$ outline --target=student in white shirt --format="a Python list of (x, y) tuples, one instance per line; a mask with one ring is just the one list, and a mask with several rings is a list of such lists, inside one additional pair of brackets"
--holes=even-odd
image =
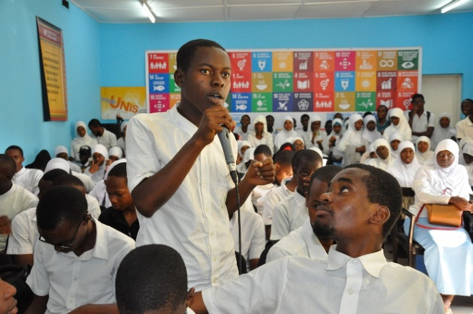
[(335, 175), (339, 173), (344, 168), (334, 165), (329, 165), (318, 169), (312, 174), (309, 189), (309, 194), (307, 200), (307, 205), (309, 213), (309, 217), (301, 227), (295, 230), (272, 246), (267, 255), (266, 261), (269, 262), (285, 256), (295, 256), (304, 257), (312, 259), (327, 259), (327, 253), (330, 247), (333, 243), (332, 239), (326, 240), (319, 240), (314, 231), (313, 226), (316, 220), (317, 208), (321, 204), (319, 200), (321, 195), (325, 193), (328, 189), (328, 185)]
[(116, 309), (114, 285), (116, 272), (121, 261), (135, 246), (134, 241), (127, 236), (93, 219), (87, 212), (87, 202), (85, 196), (75, 188), (64, 186), (56, 186), (48, 190), (43, 196), (38, 204), (36, 213), (38, 230), (40, 235), (39, 240), (36, 244), (34, 255), (34, 265), (27, 281), (34, 294), (32, 302), (25, 313), (64, 313), (72, 311), (82, 306), (90, 313), (96, 313), (107, 310), (112, 311)]
[[(273, 182), (267, 184), (258, 186), (254, 188), (251, 194), (251, 202), (256, 209), (257, 213), (261, 216), (263, 215), (264, 203), (260, 201), (269, 192), (275, 187), (275, 183)], [(264, 160), (272, 157), (271, 149), (266, 145), (263, 144), (256, 147), (254, 151), (254, 160), (259, 161), (264, 161)]]
[(247, 136), (247, 140), (254, 149), (258, 146), (263, 144), (268, 146), (273, 153), (274, 151), (274, 147), (273, 138), (272, 134), (267, 131), (266, 118), (262, 115), (258, 115), (255, 119), (253, 123), (253, 130), (248, 131), (249, 135)]
[(250, 116), (246, 114), (241, 117), (240, 121), (240, 125), (239, 127), (235, 127), (233, 131), (234, 134), (238, 134), (240, 138), (238, 139), (245, 141), (249, 140), (249, 136), (251, 133), (249, 125), (250, 125), (251, 121)]
[(423, 94), (414, 94), (411, 99), (412, 110), (406, 110), (404, 113), (407, 121), (412, 130), (412, 141), (415, 142), (419, 136), (426, 136), (429, 138), (431, 138), (435, 128), (435, 114), (424, 109), (425, 102)]
[[(219, 139), (215, 135), (223, 129), (222, 124), (230, 129), (235, 125), (224, 103), (230, 90), (231, 64), (229, 56), (219, 44), (205, 39), (189, 41), (180, 48), (177, 54), (177, 69), (174, 74), (176, 84), (181, 87), (181, 102), (165, 113), (136, 115), (129, 122), (127, 134), (127, 161), (128, 184), (137, 208), (140, 228), (137, 238), (138, 246), (153, 243), (169, 244), (181, 254), (186, 264), (190, 285), (199, 290), (212, 286), (220, 285), (238, 276), (233, 241), (228, 225), (228, 215), (236, 210), (236, 194)], [(245, 177), (239, 182), (240, 204), (244, 203), (255, 186), (274, 182), (275, 173), (272, 158), (261, 162), (252, 162)], [(229, 136), (234, 156), (236, 158), (236, 140)]]
[(150, 244), (136, 248), (125, 257), (118, 268), (115, 284), (116, 295), (118, 308), (120, 313), (159, 313), (194, 314), (192, 310), (186, 307), (193, 297), (194, 293), (194, 288), (188, 289), (187, 274), (186, 267), (182, 258), (177, 251), (170, 247), (165, 245)]
[(384, 130), (383, 137), (387, 140), (389, 140), (391, 134), (395, 132), (400, 132), (404, 140), (411, 140), (412, 136), (412, 131), (402, 109), (398, 108), (393, 108), (389, 110), (388, 115), (392, 124)]
[(98, 119), (93, 119), (89, 121), (88, 125), (93, 135), (92, 138), (97, 140), (97, 143), (100, 144), (104, 145), (107, 150), (114, 146), (117, 146), (117, 139), (115, 134), (111, 132), (104, 128)]
[(387, 171), (387, 170), (390, 166), (394, 160), (394, 158), (392, 158), (390, 147), (388, 143), (384, 138), (381, 138), (376, 140), (373, 144), (375, 152), (376, 152), (377, 158), (371, 158), (366, 161), (365, 164), (373, 166)]
[(457, 140), (460, 140), (466, 137), (468, 137), (473, 138), (473, 100), (471, 99), (466, 99), (462, 101), (461, 105), (461, 109), (462, 113), (466, 116), (464, 119), (457, 122), (456, 127), (456, 134)]
[(322, 166), (322, 158), (318, 153), (312, 150), (304, 150), (296, 153), (292, 161), (293, 167), (293, 172), (297, 179), (297, 188), (295, 193), (278, 203), (274, 208), (270, 240), (277, 241), (281, 239), (292, 231), (299, 228), (309, 216), (306, 201), (311, 176), (313, 172)]
[(69, 156), (68, 151), (66, 147), (61, 145), (58, 145), (57, 147), (56, 145), (54, 157), (59, 158), (61, 158), (67, 161), (69, 164), (71, 171), (77, 172), (78, 173), (82, 173), (82, 171), (80, 167), (75, 163), (73, 163), (70, 161), (69, 160)]
[(425, 136), (419, 136), (416, 142), (416, 155), (418, 160), (421, 165), (428, 164), (434, 162), (434, 153), (431, 146), (431, 142), (429, 138)]
[(434, 132), (431, 138), (432, 143), (432, 147), (436, 147), (439, 142), (445, 139), (451, 139), (456, 141), (456, 131), (454, 127), (452, 127), (451, 122), (451, 116), (449, 113), (443, 112), (439, 115), (438, 120), (438, 124), (434, 131)]
[[(337, 244), (331, 247), (326, 261), (290, 256), (271, 262), (220, 287), (214, 287), (195, 294), (191, 306), (196, 313), (288, 313), (329, 313), (352, 314), (358, 313), (371, 314), (386, 312), (395, 313), (423, 313), (444, 314), (444, 309), (442, 300), (433, 283), (428, 277), (414, 269), (387, 262), (382, 249), (383, 242), (400, 216), (402, 195), (400, 186), (392, 176), (385, 171), (366, 165), (354, 164), (349, 166), (331, 180), (328, 192), (322, 195), (318, 206), (314, 228), (318, 238), (334, 239)], [(324, 287), (314, 292), (314, 285), (321, 285)]]
[(14, 160), (10, 157), (4, 154), (0, 154), (0, 251), (4, 250), (6, 245), (6, 240), (11, 231), (11, 222), (16, 215), (32, 207), (35, 207), (38, 201), (37, 197), (22, 187), (12, 183), (12, 179), (15, 173), (16, 166)]
[(30, 169), (23, 167), (22, 163), (25, 161), (23, 151), (20, 146), (12, 145), (5, 150), (5, 154), (13, 158), (15, 162), (16, 166), (16, 172), (14, 176), (12, 181), (16, 184), (37, 195), (38, 191), (38, 184), (43, 174), (43, 171), (36, 169)]
[(92, 153), (93, 161), (91, 165), (85, 170), (84, 174), (88, 175), (96, 184), (102, 180), (103, 180), (105, 174), (106, 168), (109, 164), (108, 158), (109, 160), (108, 152), (105, 146), (101, 144), (96, 144), (92, 149)]
[(306, 148), (316, 147), (322, 150), (323, 150), (323, 145), (322, 145), (324, 140), (327, 136), (326, 132), (320, 129), (322, 125), (322, 120), (319, 115), (314, 114), (310, 118), (309, 123), (309, 127), (310, 131), (305, 134), (306, 136), (304, 139), (304, 141)]
[(120, 126), (120, 128), (122, 135), (117, 141), (117, 146), (121, 149), (123, 153), (123, 157), (126, 156), (126, 133), (128, 122), (123, 122)]
[(75, 132), (76, 136), (71, 142), (71, 156), (75, 161), (80, 162), (80, 151), (83, 146), (93, 147), (98, 143), (96, 139), (91, 137), (87, 132), (87, 128), (86, 124), (82, 121), (78, 121), (75, 125)]

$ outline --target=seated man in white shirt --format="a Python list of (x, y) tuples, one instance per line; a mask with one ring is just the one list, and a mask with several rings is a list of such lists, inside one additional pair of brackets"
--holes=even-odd
[(10, 157), (4, 154), (0, 154), (0, 252), (5, 249), (7, 237), (11, 232), (11, 222), (16, 215), (32, 207), (35, 207), (38, 202), (38, 198), (30, 192), (22, 187), (12, 183), (12, 178), (14, 177), (16, 168), (15, 161)]
[(38, 194), (38, 184), (43, 174), (42, 170), (34, 169), (29, 169), (25, 168), (22, 164), (25, 160), (22, 148), (15, 145), (11, 145), (5, 150), (5, 154), (13, 158), (15, 162), (16, 166), (16, 172), (12, 180), (13, 183), (22, 187), (36, 195)]
[(151, 244), (136, 248), (125, 257), (118, 268), (115, 285), (117, 303), (120, 313), (172, 313), (181, 314), (185, 313), (190, 314), (194, 312), (186, 307), (194, 295), (194, 288), (187, 289), (188, 284), (186, 267), (182, 258), (177, 251), (166, 245)]
[[(275, 183), (272, 182), (267, 184), (255, 187), (251, 194), (251, 201), (253, 205), (256, 209), (258, 214), (262, 217), (263, 212), (263, 208), (264, 204), (260, 200), (275, 187)], [(254, 160), (261, 161), (273, 157), (270, 148), (266, 144), (261, 144), (255, 148), (254, 153)]]
[[(415, 269), (386, 261), (382, 249), (383, 241), (399, 218), (402, 204), (402, 192), (397, 180), (385, 171), (364, 164), (353, 164), (341, 171), (331, 180), (328, 191), (321, 196), (314, 225), (314, 230), (320, 239), (334, 239), (337, 244), (331, 247), (327, 260), (312, 260), (305, 258), (288, 256), (267, 264), (220, 287), (214, 287), (195, 294), (191, 306), (196, 313), (298, 313), (332, 313), (349, 314), (362, 313), (366, 314), (383, 313), (425, 313), (444, 314), (444, 308), (442, 300), (432, 281), (425, 275)], [(323, 288), (314, 290), (318, 286)]]
[(318, 153), (312, 150), (303, 150), (296, 153), (293, 159), (293, 172), (297, 179), (297, 185), (296, 192), (280, 202), (274, 207), (273, 216), (273, 223), (271, 229), (271, 233), (270, 240), (274, 241), (278, 241), (291, 232), (301, 227), (309, 216), (306, 204), (306, 200), (308, 193), (310, 179), (313, 172), (322, 166), (322, 158)]
[(327, 253), (330, 247), (333, 243), (332, 239), (319, 240), (313, 228), (316, 218), (318, 206), (321, 204), (319, 200), (321, 196), (328, 190), (328, 183), (344, 168), (334, 165), (329, 165), (318, 169), (312, 174), (309, 189), (309, 195), (307, 199), (307, 205), (309, 212), (309, 217), (300, 228), (295, 230), (272, 246), (268, 253), (266, 263), (286, 256), (293, 256), (306, 257), (312, 259), (327, 259)]
[(117, 138), (115, 134), (109, 131), (102, 126), (101, 122), (97, 119), (93, 119), (89, 121), (88, 126), (92, 133), (91, 137), (97, 140), (98, 144), (100, 144), (104, 145), (107, 151), (112, 147), (117, 145)]
[(467, 137), (473, 138), (473, 100), (471, 99), (466, 99), (462, 101), (461, 106), (461, 110), (465, 118), (456, 123), (456, 136), (458, 141), (459, 141), (464, 138)]
[(134, 241), (129, 237), (107, 226), (92, 218), (87, 212), (87, 201), (83, 193), (74, 188), (65, 186), (51, 187), (42, 197), (36, 210), (38, 231), (40, 236), (36, 244), (34, 255), (34, 265), (27, 281), (34, 294), (32, 302), (25, 313), (63, 313), (70, 312), (80, 307), (90, 313), (99, 313), (103, 311), (116, 311), (114, 287), (116, 272), (121, 261), (135, 246)]

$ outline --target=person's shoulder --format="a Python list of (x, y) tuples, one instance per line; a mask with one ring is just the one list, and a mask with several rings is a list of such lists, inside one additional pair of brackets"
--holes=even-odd
[(400, 285), (404, 284), (407, 282), (412, 283), (412, 285), (406, 285), (406, 289), (411, 286), (416, 289), (420, 289), (420, 287), (431, 286), (435, 288), (433, 281), (425, 274), (413, 268), (408, 266), (404, 266), (397, 263), (391, 262), (387, 262), (381, 271), (380, 276), (389, 276), (393, 278), (397, 278), (395, 281)]
[(23, 199), (38, 200), (38, 199), (33, 193), (21, 186), (13, 183), (12, 190), (11, 188), (12, 193), (21, 196)]
[(114, 244), (118, 245), (118, 247), (121, 245), (125, 247), (130, 247), (134, 248), (135, 246), (135, 242), (133, 239), (126, 235), (107, 225), (96, 220), (95, 222), (97, 227), (98, 228), (103, 230), (103, 235), (105, 239), (110, 248)]
[(44, 173), (43, 172), (42, 170), (30, 168), (25, 168), (27, 173), (28, 173), (29, 176), (37, 177), (39, 177), (37, 176), (42, 177)]

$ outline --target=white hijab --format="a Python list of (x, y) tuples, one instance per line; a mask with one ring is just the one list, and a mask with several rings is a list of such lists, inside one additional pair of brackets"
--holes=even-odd
[(65, 146), (59, 145), (57, 146), (56, 146), (55, 150), (54, 157), (58, 157), (56, 156), (61, 153), (66, 153), (69, 157), (69, 154), (68, 150)]
[(351, 115), (348, 121), (348, 129), (347, 129), (338, 145), (338, 147), (340, 151), (344, 151), (346, 147), (346, 146), (350, 145), (354, 147), (359, 147), (363, 145), (362, 136), (362, 131), (360, 130), (356, 130), (355, 125), (356, 122), (363, 119), (361, 115), (356, 113)]
[(409, 125), (407, 120), (404, 115), (403, 111), (399, 108), (393, 108), (389, 110), (388, 115), (389, 118), (394, 117), (399, 118), (399, 122), (397, 126), (395, 126), (392, 122), (390, 126), (386, 128), (383, 134), (384, 138), (388, 140), (391, 133), (398, 132), (402, 135), (404, 140), (411, 140), (412, 138), (412, 131)]
[[(283, 126), (282, 131), (277, 134), (275, 140), (275, 149), (279, 150), (282, 145), (287, 142), (292, 137), (297, 137), (298, 133), (294, 130), (294, 123), (291, 130), (287, 131)], [(284, 118), (283, 124), (285, 123), (284, 122), (289, 121), (293, 123), (293, 119), (291, 116), (287, 116)]]
[(237, 142), (238, 148), (238, 152), (239, 156), (243, 157), (244, 155), (241, 151), (242, 148), (246, 146), (248, 146), (248, 148), (251, 148), (251, 145), (249, 141), (240, 140), (238, 141)]
[(422, 153), (418, 150), (418, 148), (416, 150), (416, 157), (417, 157), (420, 164), (424, 165), (432, 162), (434, 158), (435, 157), (433, 152), (431, 149), (431, 143), (430, 139), (426, 136), (422, 136), (417, 139), (416, 143), (416, 147), (418, 147), (419, 141), (420, 142), (425, 142), (428, 144), (428, 148), (426, 152)]
[(386, 159), (383, 159), (378, 156), (378, 158), (373, 158), (369, 159), (366, 163), (367, 164), (386, 171), (389, 168), (393, 161), (389, 143), (388, 143), (385, 139), (381, 138), (376, 140), (373, 144), (375, 153), (379, 147), (384, 146), (386, 147), (388, 151), (388, 155)]
[(65, 171), (69, 174), (71, 173), (70, 166), (69, 162), (61, 158), (52, 158), (47, 164), (45, 168), (44, 173), (46, 173), (52, 170), (56, 169), (60, 169)]
[[(342, 157), (342, 153), (336, 147), (339, 141), (339, 140), (343, 133), (343, 122), (340, 118), (335, 118), (332, 122), (332, 130), (330, 134), (324, 138), (323, 142), (322, 144), (324, 149), (324, 153), (328, 155), (332, 151), (336, 158), (338, 158)], [(329, 146), (330, 141), (329, 140), (333, 137), (337, 138), (336, 139), (336, 146), (331, 148)], [(337, 124), (341, 126), (340, 132), (336, 134), (333, 127)]]
[[(108, 152), (105, 146), (101, 144), (96, 144), (92, 149), (92, 157), (94, 153), (98, 153), (104, 156), (105, 160), (108, 160), (109, 158)], [(104, 163), (105, 165), (105, 162)]]
[[(412, 187), (414, 177), (417, 171), (422, 165), (418, 161), (415, 155), (412, 161), (410, 164), (405, 164), (400, 157), (393, 162), (388, 169), (388, 172), (392, 174), (396, 178), (399, 183), (401, 187)], [(405, 141), (400, 144), (398, 149), (400, 153), (407, 148), (411, 148), (415, 154), (415, 148), (413, 143), (409, 141)]]
[(434, 130), (432, 137), (432, 146), (435, 147), (441, 141), (445, 139), (450, 139), (453, 137), (451, 136), (456, 137), (456, 132), (455, 128), (452, 127), (450, 123), (449, 127), (445, 128), (443, 128), (440, 124), (440, 120), (443, 118), (448, 118), (449, 120), (451, 122), (451, 115), (445, 112), (442, 112), (439, 116), (437, 125)]
[(116, 146), (114, 146), (109, 149), (108, 154), (110, 156), (114, 156), (118, 157), (118, 159), (122, 158), (123, 154), (123, 153), (120, 147)]
[[(77, 123), (76, 121), (75, 128), (76, 136), (73, 140), (74, 144), (80, 146), (86, 145), (91, 147), (92, 145), (96, 143), (96, 141), (90, 137), (87, 131), (87, 127), (85, 123), (82, 121), (78, 121)], [(86, 131), (84, 136), (82, 137), (78, 134), (77, 129), (80, 126), (82, 126), (85, 130)]]
[(403, 138), (402, 134), (398, 132), (393, 132), (389, 137), (389, 148), (391, 151), (393, 159), (394, 158), (398, 158), (400, 153), (399, 146), (397, 150), (392, 149), (391, 145), (390, 145), (392, 141), (397, 140), (400, 142), (402, 142), (406, 139)]
[[(364, 129), (363, 134), (362, 136), (367, 140), (370, 145), (372, 143), (383, 136), (377, 131), (376, 126), (376, 119), (374, 115), (368, 115), (363, 119), (364, 125)], [(375, 129), (372, 131), (368, 130), (367, 125), (370, 121), (373, 121), (375, 124)]]
[(263, 115), (259, 115), (254, 119), (253, 124), (253, 130), (251, 130), (254, 135), (256, 135), (256, 130), (255, 126), (257, 122), (263, 123), (264, 126), (263, 131), (263, 136), (267, 136), (268, 133), (267, 128), (267, 123), (266, 119)]

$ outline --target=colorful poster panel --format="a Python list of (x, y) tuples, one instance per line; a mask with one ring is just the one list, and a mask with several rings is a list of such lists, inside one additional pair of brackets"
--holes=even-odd
[(144, 113), (147, 111), (146, 104), (146, 87), (101, 87), (101, 118), (105, 120), (115, 120), (117, 115), (120, 115), (123, 119), (128, 120), (136, 114), (139, 113)]

